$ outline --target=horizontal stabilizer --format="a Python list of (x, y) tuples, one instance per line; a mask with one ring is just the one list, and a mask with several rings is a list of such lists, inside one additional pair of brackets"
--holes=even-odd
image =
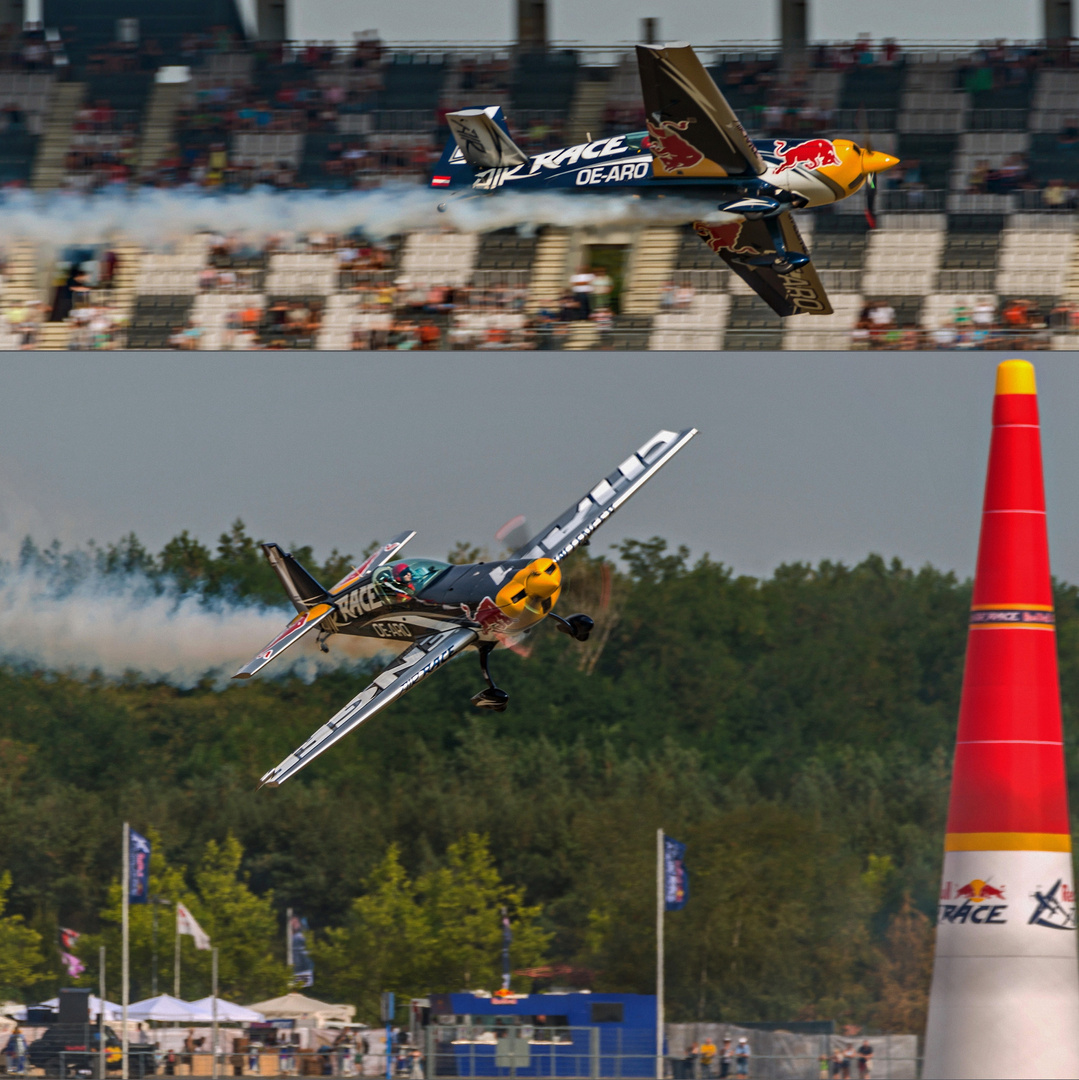
[(419, 639), (300, 747), (262, 777), (262, 784), (272, 786), (279, 785), (353, 729), (398, 698), (452, 657), (475, 642), (478, 636), (473, 628), (462, 626), (453, 626), (445, 630)]
[(467, 163), (475, 168), (483, 170), (525, 164), (530, 158), (513, 141), (511, 137), (497, 124), (493, 115), (494, 109), (468, 109), (446, 114), (446, 121), (461, 153)]
[(287, 648), (321, 623), (336, 609), (332, 605), (321, 603), (305, 612), (300, 613), (285, 629), (280, 635), (271, 642), (256, 657), (234, 674), (233, 678), (248, 679)]

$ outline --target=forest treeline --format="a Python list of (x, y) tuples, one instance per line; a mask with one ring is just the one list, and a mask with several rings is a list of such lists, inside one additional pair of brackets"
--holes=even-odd
[[(307, 683), (289, 675), (220, 688), (212, 677), (193, 687), (0, 667), (0, 876), (0, 941), (22, 942), (0, 966), (0, 993), (40, 998), (60, 983), (57, 926), (78, 929), (93, 980), (97, 944), (115, 942), (120, 824), (125, 819), (155, 839), (155, 888), (172, 899), (182, 898), (223, 947), (223, 986), (246, 1000), (279, 992), (285, 982), (283, 915), (288, 906), (307, 918), (313, 930), (317, 997), (355, 1002), (369, 1018), (380, 989), (415, 992), (495, 985), (503, 905), (512, 913), (515, 968), (569, 964), (579, 985), (649, 993), (654, 983), (654, 851), (657, 826), (687, 843), (692, 899), (668, 920), (668, 1006), (671, 1019), (751, 1020), (832, 1017), (899, 1030), (916, 1030), (924, 1001), (964, 649), (969, 584), (929, 567), (916, 570), (872, 556), (859, 564), (786, 565), (758, 580), (655, 539), (622, 543), (617, 566), (582, 551), (567, 561), (563, 611), (590, 611), (598, 625), (586, 646), (543, 631), (527, 655), (495, 654), (496, 676), (512, 697), (506, 714), (479, 714), (468, 701), (482, 683), (474, 657), (463, 656), (278, 789), (257, 791), (258, 776), (298, 745), (356, 692), (365, 672), (343, 667)], [(278, 605), (282, 595), (256, 544), (238, 521), (212, 551), (184, 533), (153, 555), (132, 536), (111, 547), (71, 551), (23, 545), (21, 570), (69, 577), (137, 573), (165, 588)], [(1079, 592), (1056, 585), (1066, 743), (1074, 747)], [(135, 994), (149, 994), (148, 926), (139, 925), (133, 974)], [(205, 957), (184, 951), (184, 996), (205, 994)], [(295, 548), (318, 577), (333, 581), (351, 562), (335, 551), (324, 564)], [(171, 933), (162, 930), (161, 986), (171, 988)]]

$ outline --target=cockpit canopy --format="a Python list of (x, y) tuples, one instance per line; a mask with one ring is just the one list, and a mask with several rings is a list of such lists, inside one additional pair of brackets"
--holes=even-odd
[[(435, 560), (418, 558), (403, 560), (396, 560), (377, 569), (373, 577), (373, 584), (383, 598), (392, 597), (400, 597), (406, 592), (417, 594), (443, 572), (450, 568), (451, 564)], [(412, 575), (409, 582), (406, 571)]]

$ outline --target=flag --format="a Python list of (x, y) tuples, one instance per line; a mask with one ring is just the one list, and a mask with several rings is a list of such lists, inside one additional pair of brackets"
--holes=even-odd
[(293, 981), (295, 985), (306, 988), (312, 986), (314, 982), (314, 971), (313, 962), (307, 950), (306, 944), (307, 920), (293, 915), (290, 928), (292, 951)]
[(129, 832), (129, 878), (128, 897), (129, 903), (147, 903), (149, 896), (149, 872), (151, 848), (150, 842), (132, 828)]
[(86, 967), (79, 958), (67, 952), (61, 951), (60, 956), (69, 978), (75, 979), (82, 975)]
[(502, 925), (503, 929), (502, 940), (502, 959), (503, 965), (502, 990), (507, 991), (510, 987), (511, 976), (510, 965), (510, 948), (512, 941), (512, 931), (506, 908), (502, 907)]
[(685, 907), (689, 896), (689, 876), (684, 863), (686, 845), (664, 835), (664, 885), (665, 911), (680, 910)]
[(187, 934), (193, 937), (195, 946), (199, 950), (211, 950), (211, 941), (209, 937), (191, 914), (184, 904), (177, 902), (176, 907), (176, 922), (177, 934)]
[(60, 927), (59, 933), (61, 961), (71, 979), (77, 978), (84, 972), (85, 967), (81, 960), (69, 951), (75, 948), (80, 937), (80, 933), (69, 928)]

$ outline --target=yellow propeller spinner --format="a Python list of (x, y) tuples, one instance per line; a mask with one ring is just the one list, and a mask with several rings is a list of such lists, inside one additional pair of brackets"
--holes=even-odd
[(561, 589), (561, 571), (558, 563), (549, 558), (539, 558), (519, 571), (502, 587), (496, 597), (496, 604), (505, 614), (517, 620), (538, 621), (551, 611), (558, 599)]

